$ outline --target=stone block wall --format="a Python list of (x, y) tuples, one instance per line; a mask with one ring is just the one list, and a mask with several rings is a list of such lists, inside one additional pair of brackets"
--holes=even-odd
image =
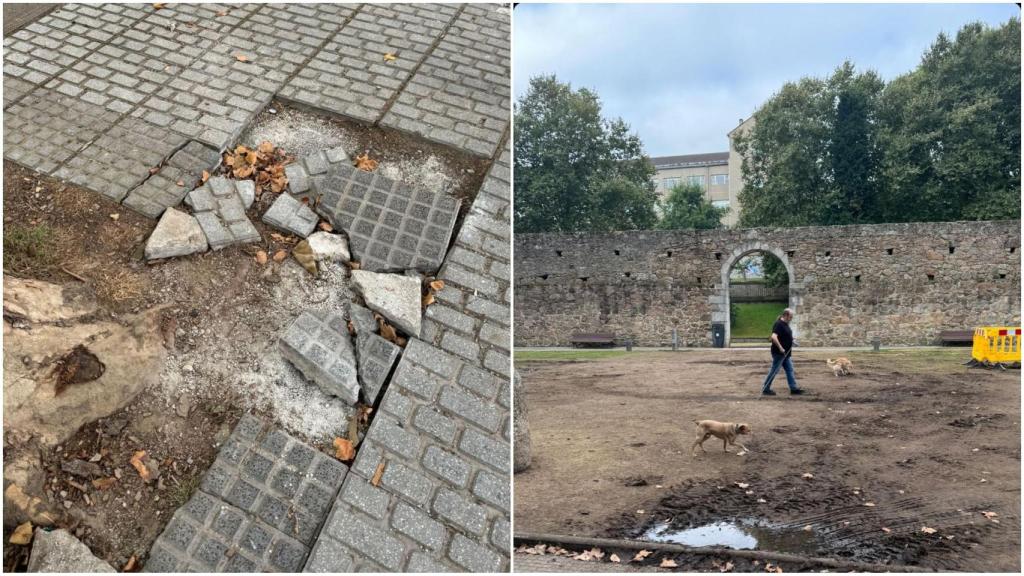
[(515, 236), (515, 345), (520, 346), (565, 346), (574, 332), (615, 332), (619, 338), (631, 337), (637, 345), (655, 346), (670, 345), (673, 327), (679, 331), (680, 341), (685, 346), (710, 346), (712, 322), (728, 323), (728, 272), (738, 258), (757, 250), (771, 252), (783, 261), (790, 273), (790, 306), (798, 310), (794, 327), (799, 343), (805, 346), (867, 346), (875, 336), (885, 345), (936, 344), (940, 331), (986, 325), (1020, 323), (1020, 220), (1013, 221), (925, 223), (705, 231), (646, 231), (575, 234), (520, 234)]

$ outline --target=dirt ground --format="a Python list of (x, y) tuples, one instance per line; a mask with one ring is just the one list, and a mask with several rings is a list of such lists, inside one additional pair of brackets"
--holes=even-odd
[[(315, 279), (291, 258), (259, 265), (254, 256), (261, 249), (271, 255), (291, 248), (297, 239), (276, 234), (259, 219), (275, 195), (263, 194), (247, 214), (262, 235), (262, 242), (154, 263), (145, 262), (142, 251), (155, 223), (93, 192), (36, 173), (12, 162), (4, 161), (4, 275), (83, 286), (94, 293), (103, 313), (113, 319), (164, 305), (161, 330), (168, 352), (158, 385), (145, 390), (118, 413), (86, 425), (58, 447), (42, 445), (37, 438), (4, 432), (4, 465), (28, 458), (34, 470), (31, 483), (51, 508), (61, 513), (59, 524), (75, 533), (98, 556), (120, 570), (134, 555), (143, 564), (149, 548), (175, 510), (188, 499), (243, 411), (266, 415), (289, 432), (330, 453), (333, 438), (344, 434), (355, 409), (321, 392), (275, 352), (280, 331), (304, 309), (337, 309), (352, 298), (347, 269), (343, 264), (323, 265)], [(401, 134), (324, 119), (353, 151), (367, 151), (389, 175), (417, 186), (444, 180), (446, 190), (471, 202), (489, 162), (468, 159)], [(70, 459), (95, 460), (105, 477), (118, 480), (102, 490), (60, 468)], [(128, 462), (136, 450), (146, 450), (163, 471), (160, 484), (145, 484)], [(12, 525), (4, 528), (4, 571), (25, 570), (29, 547), (8, 545)]]
[[(649, 528), (687, 529), (727, 520), (768, 522), (782, 530), (811, 531), (813, 545), (806, 555), (964, 571), (1020, 571), (1020, 372), (971, 369), (960, 365), (969, 358), (969, 349), (895, 349), (878, 353), (799, 350), (794, 361), (799, 383), (810, 395), (790, 398), (782, 374), (775, 381), (776, 398), (760, 398), (758, 392), (768, 367), (766, 350), (714, 350), (624, 353), (593, 360), (515, 361), (526, 385), (533, 454), (532, 468), (515, 476), (515, 532), (639, 539)], [(707, 453), (691, 457), (696, 418), (750, 423), (755, 433), (742, 441), (751, 451), (742, 456), (723, 453), (721, 441), (705, 442)], [(851, 358), (855, 374), (836, 379), (823, 360), (841, 354)], [(694, 570), (714, 570), (705, 562), (685, 567)]]

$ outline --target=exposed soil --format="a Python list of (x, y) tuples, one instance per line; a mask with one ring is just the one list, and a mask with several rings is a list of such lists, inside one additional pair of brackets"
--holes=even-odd
[[(798, 379), (811, 395), (789, 398), (783, 375), (775, 381), (775, 398), (759, 398), (759, 387), (768, 368), (767, 351), (727, 349), (677, 353), (646, 352), (594, 361), (516, 362), (526, 384), (533, 457), (531, 469), (515, 476), (515, 531), (636, 539), (653, 527), (674, 531), (725, 521), (758, 521), (785, 530), (809, 530), (814, 537), (807, 555), (965, 571), (1020, 571), (1020, 372), (965, 368), (969, 349), (932, 349), (847, 353), (854, 364), (854, 375), (836, 379), (823, 361), (837, 352), (802, 350), (794, 361)], [(695, 418), (750, 423), (755, 433), (740, 440), (752, 451), (742, 456), (723, 453), (721, 441), (707, 440), (706, 453), (691, 457)], [(682, 569), (718, 571), (703, 557), (677, 561)], [(786, 571), (815, 567), (783, 566)]]

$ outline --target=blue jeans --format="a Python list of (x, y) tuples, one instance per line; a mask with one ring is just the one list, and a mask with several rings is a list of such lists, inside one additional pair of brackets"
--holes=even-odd
[(797, 390), (798, 388), (791, 359), (791, 356), (787, 356), (781, 357), (773, 355), (773, 360), (771, 369), (762, 387), (762, 393), (770, 391), (771, 385), (778, 370), (780, 363), (787, 377), (787, 381), (790, 391)]

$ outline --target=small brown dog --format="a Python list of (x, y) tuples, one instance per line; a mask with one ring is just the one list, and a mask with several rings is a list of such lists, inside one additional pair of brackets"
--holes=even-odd
[(852, 364), (850, 360), (844, 357), (839, 357), (834, 360), (830, 359), (826, 359), (826, 363), (831, 369), (836, 377), (848, 375), (852, 373)]
[(703, 447), (703, 442), (712, 436), (716, 437), (723, 440), (723, 451), (728, 452), (727, 448), (730, 444), (738, 446), (744, 451), (750, 451), (737, 441), (737, 436), (743, 434), (751, 434), (751, 427), (745, 423), (738, 423), (720, 422), (712, 420), (695, 420), (697, 427), (697, 432), (696, 439), (692, 447), (692, 454), (696, 457), (696, 448), (699, 446), (702, 452), (706, 453)]

